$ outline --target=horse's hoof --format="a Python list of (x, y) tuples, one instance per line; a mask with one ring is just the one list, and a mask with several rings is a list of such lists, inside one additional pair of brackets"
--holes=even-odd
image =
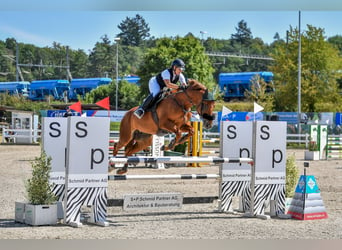
[(127, 173), (127, 170), (122, 169), (118, 169), (116, 173), (119, 175), (123, 175), (123, 174)]

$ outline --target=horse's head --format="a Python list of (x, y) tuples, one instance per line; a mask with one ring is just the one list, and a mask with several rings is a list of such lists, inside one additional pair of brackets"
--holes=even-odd
[(204, 128), (209, 129), (213, 126), (213, 120), (215, 119), (215, 115), (213, 114), (215, 105), (215, 101), (211, 93), (209, 93), (207, 88), (202, 84), (196, 81), (197, 80), (190, 79), (188, 82), (189, 86), (188, 84), (187, 92), (192, 92), (193, 103), (196, 105), (196, 110), (199, 115), (203, 118), (203, 124)]

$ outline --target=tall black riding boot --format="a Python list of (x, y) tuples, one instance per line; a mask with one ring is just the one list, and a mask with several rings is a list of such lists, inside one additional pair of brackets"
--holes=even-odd
[(151, 94), (149, 95), (144, 99), (143, 103), (134, 113), (134, 115), (138, 117), (140, 119), (142, 118), (144, 114), (146, 109), (149, 108), (149, 107), (152, 103), (154, 99), (153, 95)]

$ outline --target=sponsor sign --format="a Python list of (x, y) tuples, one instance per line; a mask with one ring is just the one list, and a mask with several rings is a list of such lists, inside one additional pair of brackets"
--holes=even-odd
[(181, 193), (150, 193), (148, 194), (133, 194), (124, 196), (123, 209), (126, 210), (140, 210), (171, 209), (180, 208), (182, 207), (183, 197)]
[(108, 162), (109, 118), (100, 117), (96, 118), (78, 117), (72, 116), (67, 118), (68, 120), (68, 137), (67, 141), (68, 145), (67, 160), (67, 188), (80, 187), (107, 187), (108, 171)]

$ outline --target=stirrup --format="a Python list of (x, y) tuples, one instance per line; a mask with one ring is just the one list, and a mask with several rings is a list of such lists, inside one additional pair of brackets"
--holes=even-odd
[(134, 115), (138, 118), (141, 119), (143, 116), (145, 112), (144, 111), (142, 108), (138, 108), (138, 109), (134, 111)]

